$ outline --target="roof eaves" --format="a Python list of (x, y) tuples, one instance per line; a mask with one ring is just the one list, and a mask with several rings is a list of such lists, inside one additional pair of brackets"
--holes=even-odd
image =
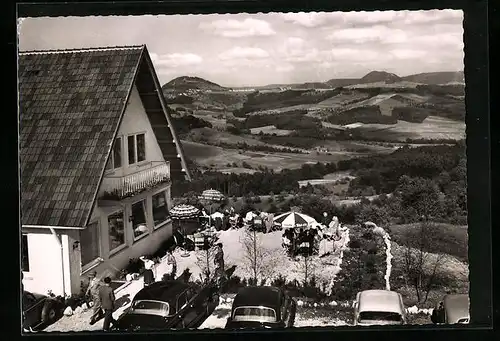
[(145, 45), (131, 45), (129, 46), (120, 46), (98, 47), (81, 48), (67, 49), (63, 49), (41, 50), (37, 50), (19, 51), (19, 55), (41, 54), (64, 53), (87, 52), (99, 51), (122, 50), (128, 50), (141, 49), (145, 47)]
[(127, 95), (122, 107), (119, 120), (114, 132), (112, 142), (107, 152), (106, 159), (100, 175), (98, 185), (94, 194), (91, 207), (93, 208), (89, 212), (85, 221), (85, 227), (89, 224), (92, 214), (92, 212), (96, 202), (98, 193), (101, 186), (106, 168), (106, 165), (109, 160), (113, 146), (113, 144), (116, 139), (119, 129), (121, 125), (132, 90), (135, 85), (140, 63), (141, 63), (144, 53), (145, 45), (142, 45), (142, 50), (137, 63), (135, 67), (134, 74), (132, 81), (128, 90)]
[[(145, 53), (144, 55), (153, 78), (161, 104), (163, 111), (168, 123), (171, 133), (176, 145), (177, 150), (180, 156), (182, 166), (189, 181), (192, 178), (186, 163), (184, 151), (181, 144), (176, 132), (172, 121), (170, 116), (167, 111), (167, 104), (166, 104), (162, 89), (159, 82), (157, 75), (150, 58), (149, 53)], [(144, 50), (147, 52), (147, 48), (145, 46)]]

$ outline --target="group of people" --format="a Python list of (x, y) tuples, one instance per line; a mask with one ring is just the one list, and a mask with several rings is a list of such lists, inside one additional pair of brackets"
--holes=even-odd
[[(89, 324), (93, 325), (99, 320), (104, 317), (103, 326), (103, 331), (108, 331), (111, 325), (116, 322), (112, 315), (115, 308), (115, 303), (116, 299), (114, 294), (114, 290), (110, 285), (112, 281), (110, 277), (106, 276), (102, 281), (97, 275), (97, 271), (93, 271), (90, 275), (89, 285), (84, 296), (91, 298), (93, 305), (93, 311)], [(155, 282), (155, 262), (152, 260), (142, 256), (140, 258), (144, 263), (145, 270), (143, 274), (144, 282), (144, 286), (148, 286)], [(177, 271), (177, 264), (172, 252), (169, 250), (164, 258), (169, 269), (160, 280), (175, 279)]]
[(93, 313), (91, 317), (90, 324), (94, 324), (104, 316), (103, 329), (105, 331), (109, 330), (111, 324), (115, 322), (112, 314), (115, 308), (115, 297), (113, 288), (110, 286), (111, 282), (111, 278), (107, 276), (103, 279), (103, 283), (97, 276), (97, 272), (95, 271), (90, 274), (90, 282), (86, 294), (91, 296), (93, 304)]
[(284, 230), (282, 237), (282, 245), (290, 256), (295, 256), (298, 254), (312, 255), (319, 254), (319, 246), (322, 239), (333, 242), (338, 240), (341, 238), (340, 233), (340, 225), (337, 217), (334, 216), (329, 224), (312, 223), (311, 225), (305, 228), (289, 228)]

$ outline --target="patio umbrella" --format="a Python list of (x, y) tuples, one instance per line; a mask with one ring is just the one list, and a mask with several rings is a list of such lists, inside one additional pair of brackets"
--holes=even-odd
[[(200, 214), (200, 210), (197, 208), (191, 205), (180, 204), (173, 207), (169, 212), (172, 219), (179, 220), (179, 222), (185, 220), (196, 218), (198, 218)], [(182, 256), (186, 257), (189, 256), (189, 251), (188, 253), (185, 247), (184, 249), (184, 253)], [(183, 232), (184, 236), (185, 238), (185, 232), (184, 234)]]
[(201, 195), (198, 197), (201, 201), (202, 200), (213, 202), (222, 202), (225, 198), (224, 193), (223, 195), (220, 191), (213, 189), (209, 189), (204, 191), (203, 191)]
[[(220, 191), (213, 189), (207, 189), (209, 190), (204, 190), (198, 198), (203, 201), (210, 203), (208, 204), (215, 203), (221, 203), (225, 198), (224, 193), (223, 195)], [(209, 205), (210, 215), (211, 215), (212, 211), (212, 207), (213, 206)], [(209, 219), (209, 226), (211, 222), (211, 217)]]
[(293, 212), (288, 212), (277, 216), (274, 219), (274, 223), (284, 228), (302, 228), (307, 227), (312, 223), (316, 222), (314, 218), (301, 213)]

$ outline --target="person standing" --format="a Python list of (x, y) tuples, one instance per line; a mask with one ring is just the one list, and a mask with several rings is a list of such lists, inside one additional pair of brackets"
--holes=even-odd
[(109, 331), (110, 324), (115, 324), (115, 321), (112, 315), (115, 307), (115, 298), (114, 291), (110, 285), (111, 281), (111, 277), (104, 277), (104, 285), (100, 286), (99, 291), (99, 295), (102, 309), (104, 310), (104, 314), (103, 331)]
[(102, 316), (102, 311), (100, 298), (99, 289), (101, 286), (101, 282), (97, 275), (97, 271), (92, 271), (89, 276), (90, 279), (88, 287), (86, 291), (86, 296), (90, 296), (92, 300), (93, 304), (93, 313), (90, 320), (89, 324), (91, 325), (95, 324), (97, 320), (99, 320)]
[(167, 264), (170, 268), (171, 269), (171, 273), (170, 274), (172, 279), (174, 279), (176, 278), (177, 270), (177, 263), (175, 258), (172, 252), (172, 250), (168, 250), (170, 251), (167, 251)]
[(214, 256), (215, 269), (215, 273), (218, 274), (218, 279), (219, 281), (223, 278), (225, 274), (224, 263), (224, 258), (223, 245), (222, 243), (218, 243), (216, 252)]
[(153, 270), (154, 266), (154, 262), (152, 260), (148, 259), (143, 256), (142, 256), (138, 258), (144, 262), (145, 270), (143, 275), (144, 285), (145, 286), (147, 286), (155, 282), (155, 278)]

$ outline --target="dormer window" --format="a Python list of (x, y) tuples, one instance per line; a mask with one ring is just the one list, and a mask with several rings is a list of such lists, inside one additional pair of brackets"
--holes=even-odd
[(139, 134), (129, 135), (127, 140), (128, 144), (128, 164), (130, 165), (141, 162), (146, 160), (145, 137), (144, 132)]

